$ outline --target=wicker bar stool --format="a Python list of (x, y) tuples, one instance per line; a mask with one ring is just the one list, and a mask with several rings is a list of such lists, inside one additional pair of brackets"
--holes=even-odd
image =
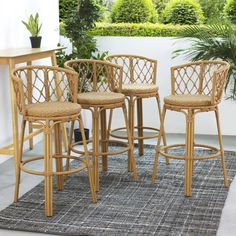
[[(185, 144), (166, 145), (160, 148), (160, 142), (158, 139), (157, 149), (153, 171), (152, 180), (155, 183), (158, 161), (159, 154), (169, 158), (180, 159), (185, 160), (185, 187), (184, 192), (186, 196), (192, 196), (192, 178), (195, 160), (202, 160), (221, 156), (221, 162), (223, 170), (225, 188), (228, 186), (227, 173), (224, 157), (224, 153), (220, 126), (218, 106), (221, 100), (225, 83), (230, 65), (226, 62), (213, 60), (211, 61), (200, 61), (182, 65), (171, 68), (171, 85), (172, 95), (168, 96), (164, 98), (163, 119), (165, 118), (166, 110), (171, 110), (184, 113), (186, 120), (186, 137)], [(220, 148), (207, 145), (199, 144), (194, 143), (194, 127), (195, 115), (202, 112), (208, 112), (213, 110), (215, 114)], [(175, 155), (168, 153), (168, 150), (174, 147), (181, 147), (182, 145), (185, 149), (185, 153), (183, 156), (179, 155)], [(205, 148), (212, 150), (212, 154), (200, 156), (195, 155), (195, 148)], [(164, 124), (163, 124), (160, 132), (164, 132)]]
[[(157, 60), (135, 55), (110, 55), (105, 58), (109, 61), (117, 64), (123, 66), (123, 71), (122, 92), (126, 97), (128, 101), (129, 110), (128, 114), (129, 120), (129, 124), (131, 132), (132, 143), (134, 140), (138, 140), (139, 154), (140, 156), (144, 154), (143, 141), (145, 139), (149, 139), (157, 137), (160, 139), (160, 132), (159, 128), (149, 127), (143, 125), (143, 99), (148, 98), (156, 98), (157, 106), (159, 114), (160, 124), (162, 123), (161, 118), (161, 114), (160, 99), (157, 84), (156, 86)], [(118, 128), (111, 131), (111, 136), (123, 138), (117, 132), (125, 128)], [(135, 116), (134, 111), (135, 103), (137, 103), (137, 124), (135, 127)], [(144, 134), (144, 130), (154, 131), (156, 133), (148, 134)], [(164, 131), (162, 135), (164, 144), (167, 145)], [(137, 130), (138, 134), (136, 136), (134, 130)], [(131, 167), (129, 164), (129, 170)]]
[[(22, 116), (22, 120), (20, 146), (20, 160), (15, 160), (16, 166), (16, 175), (15, 198), (15, 202), (18, 201), (20, 180), (21, 170), (31, 174), (44, 176), (45, 206), (45, 216), (53, 216), (53, 201), (52, 197), (53, 191), (53, 175), (57, 176), (57, 184), (58, 190), (63, 190), (63, 175), (71, 173), (77, 173), (87, 168), (90, 187), (92, 195), (92, 201), (96, 203), (96, 194), (93, 181), (89, 157), (87, 149), (87, 145), (84, 133), (83, 122), (80, 114), (81, 110), (81, 106), (77, 104), (78, 84), (77, 73), (70, 70), (49, 66), (26, 66), (15, 69), (12, 73), (13, 82), (16, 99), (19, 110)], [(85, 153), (85, 158), (62, 154), (61, 135), (61, 124), (67, 121), (75, 122), (78, 119), (82, 134)], [(33, 122), (40, 125), (43, 129), (44, 137), (44, 157), (33, 157), (26, 160), (22, 160), (22, 155), (24, 135), (26, 122)], [(80, 165), (78, 168), (67, 171), (63, 171), (63, 159), (74, 159), (79, 161)], [(37, 171), (27, 166), (28, 163), (39, 160), (44, 160), (44, 171)], [(52, 133), (54, 129), (55, 154), (52, 154)], [(56, 161), (56, 171), (53, 167), (53, 157)], [(69, 140), (69, 151), (71, 148), (71, 140)]]
[[(107, 171), (107, 155), (116, 155), (121, 153), (128, 152), (128, 159), (131, 164), (131, 170), (136, 181), (138, 178), (133, 152), (133, 146), (131, 140), (130, 131), (128, 123), (127, 113), (125, 103), (125, 96), (120, 93), (122, 84), (122, 67), (105, 61), (93, 60), (84, 60), (72, 60), (68, 61), (64, 64), (65, 68), (69, 68), (75, 70), (79, 75), (79, 86), (78, 103), (81, 104), (82, 108), (90, 110), (92, 115), (92, 152), (89, 153), (93, 156), (94, 166), (94, 177), (96, 190), (99, 191), (99, 156), (102, 156), (103, 171)], [(107, 126), (106, 111), (107, 110), (118, 108), (122, 108), (125, 124), (128, 134), (128, 142), (116, 140), (109, 140), (109, 128), (111, 125), (112, 119)], [(118, 143), (124, 147), (117, 151), (108, 151), (108, 147), (109, 143)], [(72, 151), (79, 153), (84, 153), (75, 148)], [(99, 124), (99, 118), (101, 123)], [(74, 143), (75, 146), (78, 143)]]

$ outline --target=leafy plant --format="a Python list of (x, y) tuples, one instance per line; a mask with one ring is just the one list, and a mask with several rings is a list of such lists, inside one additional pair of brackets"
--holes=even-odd
[(161, 14), (164, 9), (169, 1), (170, 0), (153, 0), (154, 5), (156, 10), (158, 14)]
[(70, 16), (72, 11), (76, 8), (78, 4), (78, 0), (59, 0), (59, 16), (60, 22), (64, 21)]
[(233, 23), (236, 24), (236, 0), (227, 0), (227, 1), (224, 8), (224, 13), (229, 20)]
[(216, 0), (212, 1), (206, 0), (199, 0), (199, 2), (201, 6), (204, 13), (204, 15), (206, 18), (206, 22), (208, 23), (212, 23), (223, 14), (223, 11), (226, 0)]
[(22, 22), (30, 33), (31, 33), (32, 37), (38, 37), (42, 26), (42, 22), (40, 25), (39, 20), (39, 15), (37, 12), (34, 17), (31, 13), (27, 21), (23, 21), (22, 19)]
[(183, 25), (184, 24), (197, 24), (202, 23), (204, 19), (203, 12), (201, 8), (201, 6), (197, 0), (170, 0), (172, 1), (168, 2), (165, 8), (162, 13), (161, 17), (161, 21), (164, 23), (168, 23), (179, 24)]
[[(231, 95), (230, 93), (229, 98), (236, 99), (236, 26), (227, 21), (223, 22), (208, 25), (203, 28), (197, 25), (193, 26), (189, 26), (183, 29), (181, 33), (181, 38), (188, 37), (192, 43), (191, 47), (187, 48), (179, 49), (173, 52), (174, 57), (178, 56), (182, 54), (187, 55), (185, 56), (193, 61), (202, 60), (221, 59), (228, 62), (231, 66), (228, 76), (225, 89), (227, 89), (229, 84), (231, 84), (230, 89)], [(222, 37), (214, 37), (218, 33)]]
[(99, 14), (99, 7), (94, 0), (79, 0), (77, 8), (73, 10), (70, 16), (65, 21), (65, 36), (71, 40), (73, 48), (71, 58), (91, 58), (92, 54), (96, 51), (96, 40), (87, 32), (95, 27), (95, 23), (98, 19), (100, 15)]
[(111, 14), (111, 18), (112, 22), (131, 22), (135, 23), (146, 22), (156, 22), (157, 20), (157, 14), (154, 7), (152, 0), (117, 0), (113, 6)]

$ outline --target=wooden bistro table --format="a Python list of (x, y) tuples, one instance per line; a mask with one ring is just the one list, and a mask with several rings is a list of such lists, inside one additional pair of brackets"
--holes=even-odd
[[(15, 160), (19, 158), (19, 139), (18, 122), (18, 118), (17, 107), (13, 85), (11, 78), (11, 71), (16, 68), (16, 64), (23, 63), (27, 63), (27, 65), (31, 65), (32, 61), (41, 59), (46, 58), (50, 58), (52, 66), (56, 66), (57, 64), (55, 53), (55, 51), (63, 49), (65, 47), (54, 47), (52, 48), (22, 48), (10, 49), (0, 50), (0, 64), (5, 64), (9, 66), (10, 93), (11, 99), (12, 119), (13, 139), (13, 143), (0, 148), (0, 154), (14, 156)], [(29, 139), (29, 146), (31, 150), (33, 147), (33, 137), (37, 135), (42, 132), (42, 128), (38, 126), (31, 123), (29, 126), (29, 136), (25, 137), (25, 141)], [(66, 131), (67, 130), (63, 129), (63, 136), (65, 147), (67, 147)], [(33, 128), (37, 128), (37, 130), (33, 132)]]

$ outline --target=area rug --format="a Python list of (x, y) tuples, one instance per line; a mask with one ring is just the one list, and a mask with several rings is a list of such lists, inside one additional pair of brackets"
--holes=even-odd
[[(135, 149), (136, 162), (140, 179), (137, 183), (133, 181), (132, 174), (127, 172), (127, 155), (123, 154), (118, 156), (109, 158), (109, 172), (100, 174), (100, 191), (97, 195), (98, 200), (97, 204), (92, 204), (88, 184), (86, 172), (71, 176), (65, 183), (64, 190), (59, 192), (54, 187), (54, 216), (49, 218), (44, 217), (43, 182), (20, 198), (19, 202), (11, 205), (0, 212), (0, 228), (25, 231), (38, 232), (59, 235), (151, 235), (188, 235), (192, 236), (199, 235), (216, 235), (224, 203), (227, 196), (228, 189), (223, 187), (223, 178), (220, 163), (220, 158), (209, 160), (195, 162), (195, 170), (193, 180), (193, 197), (184, 197), (183, 192), (184, 184), (183, 186), (184, 161), (172, 160), (170, 165), (166, 165), (163, 157), (160, 158), (157, 183), (152, 185), (151, 180), (155, 148), (151, 146), (147, 146), (143, 157), (137, 156), (137, 149)], [(236, 173), (236, 152), (225, 152), (230, 183)], [(208, 151), (202, 150), (198, 150), (199, 154), (205, 153)], [(175, 149), (175, 153), (181, 153), (181, 149)]]

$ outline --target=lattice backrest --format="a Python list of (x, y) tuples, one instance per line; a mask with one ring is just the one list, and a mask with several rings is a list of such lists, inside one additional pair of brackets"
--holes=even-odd
[(157, 62), (156, 60), (140, 56), (134, 55), (110, 55), (106, 57), (106, 60), (119, 65), (123, 67), (123, 84), (129, 84), (133, 83), (142, 84), (142, 83), (149, 84), (156, 84), (156, 78)]
[(228, 75), (229, 70), (231, 65), (225, 62), (224, 61), (224, 65), (222, 65), (222, 67), (215, 72), (213, 81), (212, 104), (216, 104), (220, 103), (220, 102), (222, 98), (223, 92)]
[(72, 69), (78, 73), (78, 78), (79, 82), (78, 83), (79, 92), (88, 92), (92, 91), (96, 92), (115, 91), (120, 92), (122, 84), (122, 67), (111, 63), (106, 61), (94, 60), (88, 60), (81, 59), (77, 60), (72, 60), (65, 62), (64, 66), (67, 68)]
[(26, 105), (43, 102), (64, 101), (68, 101), (77, 102), (77, 97), (78, 89), (77, 91), (78, 84), (77, 73), (72, 71), (57, 67), (49, 66), (27, 66), (23, 67), (20, 67), (14, 70), (12, 74), (13, 83), (19, 109), (24, 114), (24, 108)]
[(228, 64), (222, 61), (211, 60), (213, 61), (200, 61), (186, 64), (177, 66), (171, 68), (171, 72), (172, 94), (175, 95), (188, 94), (192, 95), (197, 94), (201, 94), (211, 96), (213, 91), (214, 81), (214, 77), (217, 72), (223, 68)]

